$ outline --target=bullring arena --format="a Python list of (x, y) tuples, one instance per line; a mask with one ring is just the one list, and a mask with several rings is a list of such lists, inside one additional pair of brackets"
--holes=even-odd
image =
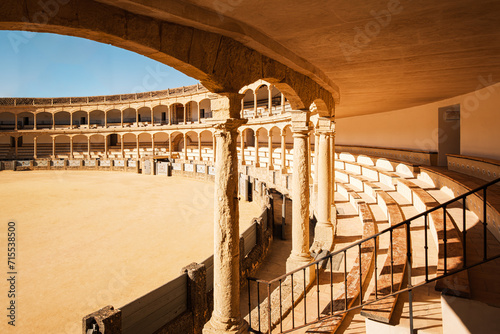
[(0, 326), (2, 333), (168, 334), (313, 333), (500, 333), (500, 168), (498, 107), (500, 103), (498, 1), (428, 1), (298, 2), (190, 1), (59, 1), (41, 2), (5, 0), (0, 6), (0, 29), (48, 32), (86, 38), (132, 51), (173, 67), (200, 82), (192, 86), (122, 95), (0, 99), (0, 170), (3, 241), (16, 250), (1, 254), (6, 266), (0, 287), (6, 315)]

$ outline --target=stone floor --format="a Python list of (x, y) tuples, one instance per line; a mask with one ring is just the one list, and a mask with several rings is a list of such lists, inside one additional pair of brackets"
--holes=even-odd
[[(120, 172), (56, 171), (9, 172), (3, 170), (0, 174), (0, 219), (3, 227), (10, 219), (17, 223), (18, 249), (18, 316), (16, 328), (8, 327), (5, 320), (0, 322), (0, 333), (38, 333), (80, 334), (82, 317), (106, 305), (121, 306), (164, 284), (179, 274), (182, 267), (194, 261), (201, 262), (213, 252), (213, 184), (184, 178), (140, 175)], [(241, 203), (240, 208), (241, 232), (248, 226), (252, 219), (261, 213), (256, 203)], [(0, 281), (1, 301), (5, 302), (6, 281), (3, 277)], [(0, 245), (6, 245), (6, 228), (0, 234)], [(0, 251), (0, 262), (6, 264), (6, 250)]]

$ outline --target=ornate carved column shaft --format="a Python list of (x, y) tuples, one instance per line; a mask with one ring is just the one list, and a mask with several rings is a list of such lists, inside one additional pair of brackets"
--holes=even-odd
[(309, 249), (309, 175), (310, 175), (308, 138), (311, 130), (309, 126), (309, 111), (303, 110), (292, 111), (292, 129), (294, 142), (293, 151), (292, 199), (292, 249), (291, 254), (287, 261), (287, 272), (307, 264), (312, 260)]
[(221, 99), (215, 103), (214, 113), (219, 120), (214, 120), (216, 142), (215, 187), (214, 220), (214, 309), (211, 319), (205, 326), (203, 330), (203, 334), (242, 333), (248, 333), (248, 325), (242, 318), (240, 312), (240, 299), (239, 218), (237, 145), (238, 127), (243, 124), (245, 120), (234, 118), (239, 116), (240, 94), (232, 94), (225, 98)]

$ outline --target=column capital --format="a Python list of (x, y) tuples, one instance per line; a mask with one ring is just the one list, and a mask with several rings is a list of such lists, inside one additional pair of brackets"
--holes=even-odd
[(319, 117), (315, 119), (316, 132), (320, 134), (331, 135), (333, 135), (335, 131), (335, 123), (333, 117)]
[(307, 109), (304, 109), (300, 110), (292, 110), (291, 113), (291, 122), (292, 126), (291, 129), (294, 135), (298, 134), (307, 135), (312, 129), (309, 124), (310, 124), (310, 111)]
[(236, 131), (239, 127), (247, 122), (247, 120), (246, 119), (234, 118), (227, 118), (229, 119), (220, 120), (216, 120), (216, 119), (208, 121), (207, 120), (208, 125), (209, 123), (215, 130), (214, 136), (219, 136), (223, 134), (221, 133)]

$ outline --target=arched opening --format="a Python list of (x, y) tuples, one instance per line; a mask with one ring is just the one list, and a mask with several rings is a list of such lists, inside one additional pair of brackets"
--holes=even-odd
[(92, 128), (103, 127), (105, 123), (105, 112), (101, 110), (92, 110), (89, 114), (89, 122), (90, 128)]
[(198, 103), (195, 101), (191, 101), (187, 103), (186, 104), (186, 115), (187, 123), (193, 123), (198, 122), (199, 118), (199, 116), (198, 111), (199, 113)]
[(55, 158), (62, 159), (66, 159), (70, 158), (70, 137), (67, 135), (59, 135), (55, 137)]
[(213, 135), (211, 131), (205, 130), (200, 133), (200, 137), (202, 150), (201, 154), (202, 158), (202, 160), (207, 161), (213, 161), (214, 152), (213, 151), (214, 147), (213, 146)]
[(52, 128), (52, 122), (53, 122), (52, 118), (52, 114), (47, 112), (41, 112), (36, 114), (36, 128), (39, 129), (48, 129)]
[(33, 159), (34, 157), (34, 140), (35, 136), (32, 134), (23, 134), (18, 141), (18, 153), (17, 158), (20, 159)]
[(51, 136), (47, 134), (43, 134), (43, 135), (36, 136), (36, 152), (34, 152), (37, 157), (37, 158), (46, 159), (50, 158), (52, 154), (52, 138)]
[(138, 122), (140, 126), (146, 126), (151, 123), (151, 109), (148, 107), (142, 107), (138, 109)]
[(124, 158), (130, 159), (137, 158), (137, 150), (136, 139), (136, 135), (132, 133), (127, 133), (122, 136), (124, 152)]
[(277, 158), (279, 158), (281, 141), (279, 128), (275, 127), (273, 127), (269, 130), (268, 135), (268, 166), (273, 169), (275, 169), (275, 166), (280, 164)]
[(169, 147), (168, 145), (168, 141), (169, 137), (167, 133), (163, 132), (159, 132), (154, 135), (154, 146), (155, 150), (154, 151), (155, 155), (166, 155), (168, 152)]
[(128, 108), (124, 110), (123, 111), (123, 123), (124, 127), (128, 127), (135, 126), (135, 124), (137, 121), (137, 119), (136, 110), (132, 108)]
[(282, 111), (282, 98), (284, 97), (279, 90), (279, 89), (272, 85), (271, 92), (271, 114), (280, 114)]
[(153, 108), (154, 118), (154, 125), (164, 125), (168, 124), (169, 112), (168, 113), (169, 107), (166, 105), (158, 105)]
[(81, 127), (87, 125), (88, 125), (88, 114), (87, 112), (82, 110), (78, 110), (73, 113), (73, 123), (72, 125), (76, 127)]
[(89, 140), (90, 148), (89, 147), (90, 154), (90, 158), (93, 159), (100, 159), (104, 158), (106, 154), (105, 149), (105, 143), (106, 137), (100, 134), (90, 135), (90, 142)]
[(142, 133), (138, 135), (139, 141), (139, 151), (140, 157), (150, 156), (153, 155), (152, 142), (152, 135), (149, 133)]
[(184, 135), (180, 132), (175, 131), (171, 135), (171, 139), (172, 143), (171, 148), (172, 146), (172, 157), (176, 158), (180, 158), (181, 157), (182, 149), (184, 145)]
[(18, 129), (22, 129), (29, 130), (34, 128), (34, 114), (30, 112), (22, 112), (18, 114)]
[(257, 109), (257, 116), (261, 116), (260, 117), (269, 115), (269, 93), (268, 86), (266, 85), (262, 85), (256, 89)]
[(212, 118), (213, 117), (212, 115), (211, 104), (210, 99), (204, 99), (199, 102), (200, 116), (202, 123), (204, 119)]
[(65, 111), (61, 111), (54, 114), (55, 128), (69, 128), (70, 126), (70, 122), (71, 116), (69, 112)]
[(252, 89), (248, 89), (244, 92), (243, 103), (243, 117), (246, 118), (250, 118), (254, 116), (255, 114), (255, 100), (254, 93)]
[(1, 112), (0, 115), (0, 130), (15, 130), (15, 114), (8, 112)]
[(88, 140), (87, 136), (81, 135), (77, 135), (72, 138), (73, 144), (73, 155), (75, 159), (83, 159), (84, 157), (88, 157)]
[(170, 106), (171, 110), (172, 118), (172, 124), (183, 124), (184, 122), (184, 105), (180, 103), (175, 103)]
[(112, 110), (108, 110), (106, 114), (107, 122), (107, 126), (110, 127), (121, 127), (121, 111), (118, 109), (110, 109)]

